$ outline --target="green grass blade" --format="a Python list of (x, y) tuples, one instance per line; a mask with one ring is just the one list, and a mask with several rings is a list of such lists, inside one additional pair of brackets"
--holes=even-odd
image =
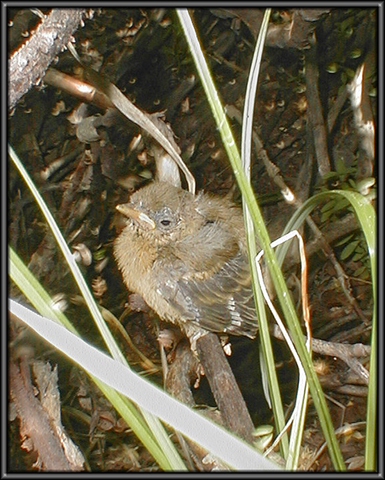
[(14, 164), (29, 188), (44, 216), (62, 252), (78, 286), (84, 298), (94, 320), (109, 350), (114, 357), (119, 359), (125, 363), (126, 361), (115, 341), (101, 314), (99, 309), (84, 278), (54, 218), (29, 175), (11, 146), (9, 146), (9, 154)]
[[(314, 208), (322, 202), (331, 198), (338, 198), (342, 197), (349, 201), (352, 206), (363, 231), (367, 244), (371, 267), (373, 299), (372, 334), (371, 341), (370, 372), (368, 392), (367, 409), (366, 437), (365, 456), (365, 470), (375, 470), (376, 466), (377, 410), (377, 295), (376, 251), (376, 213), (370, 201), (360, 194), (356, 192), (341, 190), (335, 190), (320, 193), (307, 200), (295, 213), (286, 226), (283, 233), (284, 234), (294, 229), (298, 229)], [(289, 245), (286, 244), (279, 247), (277, 254), (278, 259), (281, 262)]]
[[(164, 447), (160, 448), (151, 431), (138, 410), (130, 401), (92, 375), (90, 375), (92, 379), (130, 427), (139, 439), (152, 455), (162, 469), (166, 470), (175, 469), (181, 470), (185, 468), (184, 464), (180, 459), (171, 461), (168, 459), (175, 455)], [(68, 319), (64, 313), (52, 307), (52, 299), (40, 283), (28, 269), (10, 246), (9, 248), (9, 273), (11, 278), (25, 296), (41, 315), (45, 316), (52, 319), (76, 335), (79, 335), (76, 329)]]
[[(251, 155), (253, 122), (255, 103), (260, 67), (271, 9), (266, 9), (257, 40), (251, 65), (246, 89), (242, 129), (241, 152), (241, 159), (243, 168), (250, 184), (251, 168)], [(276, 372), (273, 352), (263, 297), (261, 292), (254, 262), (250, 261), (254, 294), (258, 316), (260, 342), (265, 361), (267, 378), (274, 417), (277, 432), (281, 432), (285, 426), (285, 418), (283, 405)], [(243, 203), (245, 222), (245, 226), (249, 256), (250, 260), (256, 258), (257, 252), (254, 228), (247, 205), (244, 201)], [(284, 458), (287, 458), (288, 452), (288, 436), (285, 431), (281, 439), (280, 445)]]
[[(11, 146), (9, 146), (9, 154), (13, 162), (32, 193), (43, 214), (44, 215), (65, 258), (77, 284), (84, 298), (92, 316), (112, 356), (117, 359), (122, 363), (128, 366), (126, 360), (115, 341), (106, 323), (103, 318), (86, 282), (56, 222), (29, 175)], [(157, 440), (158, 446), (162, 449), (168, 451), (170, 458), (179, 458), (175, 464), (175, 469), (181, 469), (181, 465), (184, 465), (176, 451), (174, 445), (171, 441), (157, 418), (151, 420), (158, 423), (158, 428), (153, 433)]]
[(325, 419), (323, 423), (325, 436), (333, 465), (336, 470), (345, 470), (345, 466), (332, 424), (329, 411), (317, 376), (313, 368), (311, 358), (306, 348), (302, 335), (301, 327), (293, 304), (275, 254), (270, 245), (270, 239), (258, 205), (255, 199), (253, 191), (242, 167), (240, 156), (228, 122), (202, 51), (192, 22), (187, 10), (178, 9), (177, 12), (204, 88), (215, 120), (217, 124), (236, 179), (251, 216), (259, 242), (265, 253), (267, 263), (283, 313), (293, 337), (294, 342), (307, 376), (312, 397), (319, 416)]

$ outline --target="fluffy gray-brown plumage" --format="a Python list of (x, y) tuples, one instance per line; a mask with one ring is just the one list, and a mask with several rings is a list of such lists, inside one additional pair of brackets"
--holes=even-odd
[(140, 294), (149, 306), (164, 320), (169, 321), (191, 332), (194, 326), (214, 332), (255, 337), (257, 330), (257, 324), (244, 231), (243, 217), (240, 208), (225, 198), (202, 193), (195, 196), (184, 190), (163, 182), (154, 182), (140, 189), (131, 196), (130, 203), (117, 206), (118, 211), (128, 217), (127, 225), (115, 241), (114, 254), (126, 285), (130, 291)]

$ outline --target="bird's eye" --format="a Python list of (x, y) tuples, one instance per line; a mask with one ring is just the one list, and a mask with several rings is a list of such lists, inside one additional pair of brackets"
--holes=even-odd
[(177, 223), (174, 212), (168, 207), (165, 207), (155, 213), (155, 221), (159, 229), (165, 233), (171, 231), (176, 224)]

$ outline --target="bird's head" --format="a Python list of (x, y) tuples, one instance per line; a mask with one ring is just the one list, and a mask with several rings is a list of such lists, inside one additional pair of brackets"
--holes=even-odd
[(157, 244), (165, 245), (169, 243), (177, 241), (190, 234), (196, 229), (199, 229), (204, 219), (196, 210), (195, 205), (195, 196), (188, 192), (164, 182), (154, 182), (144, 187), (133, 194), (130, 199), (130, 203), (118, 205), (117, 210), (129, 219), (128, 225), (141, 236), (150, 240)]

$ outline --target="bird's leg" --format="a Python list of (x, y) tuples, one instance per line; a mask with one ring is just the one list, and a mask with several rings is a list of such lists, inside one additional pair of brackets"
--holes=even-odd
[(187, 326), (185, 326), (185, 330), (186, 334), (189, 339), (190, 343), (190, 347), (193, 353), (199, 358), (199, 356), (197, 350), (197, 342), (203, 337), (210, 333), (206, 330), (199, 328), (194, 327), (190, 328)]

